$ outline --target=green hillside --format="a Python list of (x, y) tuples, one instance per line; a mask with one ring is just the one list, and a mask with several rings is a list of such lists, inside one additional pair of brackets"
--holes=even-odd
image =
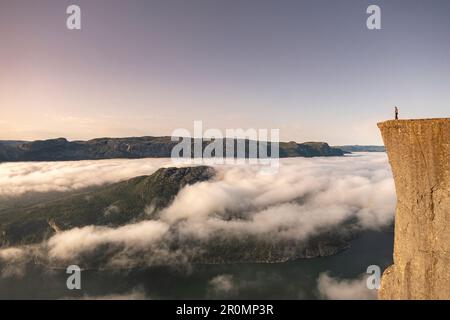
[(150, 176), (142, 176), (101, 188), (97, 191), (79, 194), (23, 208), (17, 208), (0, 211), (0, 243), (4, 245), (28, 244), (38, 242), (52, 235), (56, 229), (66, 230), (71, 228), (91, 225), (118, 226), (134, 221), (151, 218), (158, 210), (167, 206), (183, 186), (210, 179), (214, 174), (214, 168), (203, 166), (198, 167), (176, 168), (163, 168), (158, 170)]

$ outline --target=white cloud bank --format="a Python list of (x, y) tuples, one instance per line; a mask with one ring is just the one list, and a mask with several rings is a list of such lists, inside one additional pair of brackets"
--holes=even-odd
[[(170, 224), (183, 221), (182, 233), (199, 237), (206, 237), (219, 231), (224, 231), (232, 233), (267, 234), (273, 233), (288, 238), (303, 239), (314, 233), (317, 229), (338, 224), (349, 218), (357, 217), (362, 228), (373, 229), (387, 225), (392, 221), (395, 205), (395, 194), (393, 181), (385, 153), (341, 158), (316, 158), (312, 159), (298, 158), (282, 160), (279, 173), (275, 175), (260, 175), (257, 167), (220, 167), (218, 177), (213, 181), (204, 182), (185, 187), (178, 195), (172, 205), (162, 212), (161, 220)], [(237, 212), (242, 219), (226, 219), (230, 214)]]
[(48, 240), (49, 252), (50, 258), (57, 258), (65, 260), (76, 257), (81, 252), (86, 253), (100, 246), (109, 244), (114, 245), (121, 245), (125, 247), (125, 250), (130, 249), (144, 249), (162, 238), (162, 237), (168, 230), (169, 226), (158, 221), (143, 221), (139, 223), (126, 225), (118, 228), (109, 228), (105, 227), (89, 226), (81, 228), (76, 228), (63, 232), (57, 234)]
[(342, 279), (330, 277), (328, 273), (321, 273), (317, 281), (317, 287), (320, 294), (322, 298), (330, 300), (373, 300), (377, 299), (377, 290), (372, 290), (367, 288), (367, 275), (362, 275), (356, 279)]
[(227, 274), (221, 274), (210, 279), (209, 284), (208, 282), (210, 288), (214, 293), (227, 294), (235, 290), (235, 288), (236, 284), (234, 282), (233, 275)]
[(151, 174), (159, 168), (165, 166), (170, 166), (171, 162), (170, 159), (114, 159), (112, 160), (96, 160), (57, 162), (13, 162), (0, 164), (0, 197), (20, 196), (28, 192), (52, 192), (56, 191), (60, 192), (73, 191), (89, 187), (112, 183), (137, 176)]
[[(178, 239), (194, 238), (206, 241), (214, 235), (255, 235), (273, 238), (303, 240), (323, 229), (334, 226), (350, 218), (357, 218), (359, 227), (366, 229), (376, 229), (392, 222), (395, 205), (395, 194), (392, 176), (385, 153), (375, 153), (354, 156), (325, 158), (298, 158), (282, 159), (278, 175), (260, 175), (258, 167), (246, 166), (217, 166), (217, 176), (212, 180), (185, 187), (170, 206), (161, 212), (159, 220), (139, 222), (116, 228), (88, 226), (58, 233), (46, 243), (49, 256), (56, 259), (67, 259), (86, 253), (92, 253), (98, 247), (110, 245), (121, 246), (121, 251), (114, 264), (126, 264), (132, 254), (139, 255), (148, 248), (156, 250), (167, 259), (183, 259), (176, 253), (170, 252), (164, 244), (174, 237)], [(150, 174), (162, 166), (170, 166), (170, 159), (141, 159), (137, 160), (112, 160), (44, 163), (9, 163), (0, 165), (0, 195), (19, 195), (29, 191), (62, 191), (109, 183), (144, 174)]]

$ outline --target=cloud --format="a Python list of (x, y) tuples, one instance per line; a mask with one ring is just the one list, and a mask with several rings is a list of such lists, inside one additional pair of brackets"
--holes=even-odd
[(356, 279), (340, 279), (331, 277), (328, 273), (321, 273), (317, 281), (317, 287), (320, 295), (323, 299), (336, 300), (372, 300), (377, 299), (377, 290), (372, 290), (368, 289), (366, 283), (368, 275), (362, 275)]
[(314, 234), (320, 229), (337, 225), (350, 218), (357, 218), (361, 229), (376, 229), (392, 222), (395, 205), (395, 194), (393, 182), (385, 154), (374, 154), (357, 157), (304, 159), (306, 158), (282, 159), (279, 174), (271, 176), (259, 175), (257, 167), (219, 167), (218, 178), (213, 181), (204, 182), (185, 187), (177, 196), (172, 204), (161, 213), (161, 220), (171, 224), (182, 220), (183, 226), (181, 232), (186, 235), (206, 238), (218, 232), (226, 232), (234, 234), (275, 234), (280, 237), (292, 239), (304, 239)]
[(10, 247), (2, 249), (0, 247), (0, 277), (5, 278), (13, 277), (20, 278), (24, 276), (26, 272), (27, 265), (32, 262), (34, 262), (34, 258), (45, 259), (42, 255), (46, 253), (43, 251), (41, 245), (28, 245), (30, 246), (14, 247)]
[(215, 276), (208, 281), (207, 293), (205, 299), (238, 299), (243, 296), (247, 296), (251, 293), (253, 296), (256, 291), (258, 295), (269, 288), (274, 288), (281, 284), (289, 286), (291, 285), (282, 283), (284, 282), (283, 278), (276, 274), (259, 271), (251, 275), (247, 275), (244, 277), (238, 275), (226, 274), (220, 274)]
[(235, 289), (235, 285), (233, 282), (233, 275), (226, 274), (222, 274), (214, 277), (209, 282), (210, 289), (216, 293), (223, 294), (227, 294), (231, 292)]
[(165, 166), (169, 166), (171, 163), (170, 159), (115, 159), (111, 160), (52, 162), (34, 162), (0, 163), (0, 197), (10, 197), (19, 196), (29, 192), (61, 192), (74, 191), (89, 187), (98, 186), (119, 181), (141, 175), (150, 175), (159, 168)]
[(58, 233), (48, 241), (49, 254), (50, 258), (54, 258), (66, 260), (75, 258), (82, 253), (88, 253), (93, 250), (102, 245), (119, 245), (127, 249), (141, 250), (148, 247), (160, 239), (167, 233), (169, 226), (159, 221), (144, 221), (139, 223), (126, 225), (118, 228), (114, 228), (91, 226), (80, 228), (75, 228), (68, 231)]
[(1, 269), (0, 276), (3, 277), (13, 277), (11, 276), (21, 277), (24, 272), (26, 262), (25, 257), (25, 250), (20, 248), (11, 247), (11, 248), (4, 249), (0, 250), (0, 263)]
[[(42, 246), (51, 259), (67, 260), (86, 255), (96, 255), (98, 248), (113, 250), (110, 266), (128, 267), (140, 263), (152, 264), (156, 263), (185, 262), (202, 250), (201, 244), (218, 238), (255, 236), (273, 241), (282, 240), (304, 240), (353, 218), (360, 229), (376, 229), (390, 224), (393, 220), (395, 205), (395, 190), (386, 154), (374, 153), (342, 157), (322, 158), (296, 158), (282, 159), (278, 174), (272, 175), (262, 175), (258, 166), (216, 166), (217, 174), (213, 180), (184, 187), (176, 197), (171, 205), (159, 213), (157, 220), (151, 220), (128, 224), (117, 228), (94, 226), (87, 226), (61, 232), (52, 237)], [(170, 166), (170, 159), (141, 159), (137, 160), (112, 160), (46, 163), (9, 163), (0, 165), (0, 195), (19, 194), (29, 191), (51, 191), (75, 189), (112, 182), (144, 174), (150, 174), (161, 166)], [(153, 204), (147, 204), (146, 213), (154, 212)], [(115, 211), (113, 205), (98, 214)], [(175, 241), (179, 246), (172, 246)]]

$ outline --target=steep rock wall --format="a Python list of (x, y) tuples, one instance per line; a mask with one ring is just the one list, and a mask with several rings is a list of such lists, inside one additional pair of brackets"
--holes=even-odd
[(384, 272), (379, 293), (379, 299), (450, 299), (450, 138), (450, 118), (444, 119), (400, 120), (387, 121), (378, 124), (385, 144), (394, 176), (397, 195), (397, 207), (395, 225), (394, 263)]

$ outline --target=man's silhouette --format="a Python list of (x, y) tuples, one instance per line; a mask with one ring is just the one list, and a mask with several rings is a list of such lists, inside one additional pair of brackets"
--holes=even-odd
[(398, 115), (399, 111), (397, 107), (395, 107), (395, 120), (398, 120)]

